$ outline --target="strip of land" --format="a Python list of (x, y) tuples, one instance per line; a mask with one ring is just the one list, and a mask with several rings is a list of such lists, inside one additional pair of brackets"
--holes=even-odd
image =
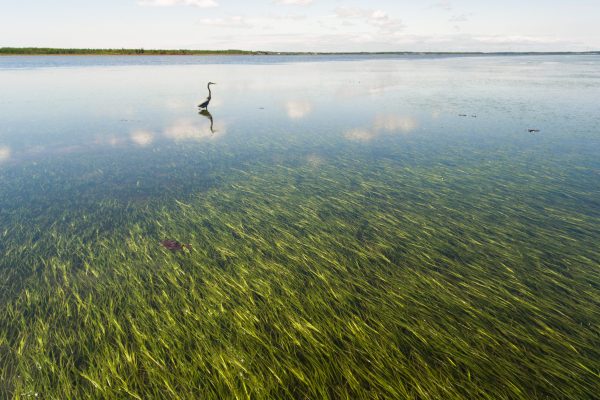
[(286, 52), (264, 51), (250, 51), (233, 49), (227, 50), (201, 50), (179, 49), (174, 50), (160, 49), (91, 49), (69, 48), (11, 47), (0, 47), (0, 55), (600, 55), (600, 51), (574, 52), (406, 52), (402, 51), (394, 52)]
[(29, 47), (25, 48), (3, 47), (0, 50), (0, 55), (225, 55), (229, 54), (238, 55), (266, 54), (268, 52), (262, 52), (238, 50), (193, 50), (179, 49), (175, 50), (155, 49), (92, 49), (70, 48), (47, 48)]

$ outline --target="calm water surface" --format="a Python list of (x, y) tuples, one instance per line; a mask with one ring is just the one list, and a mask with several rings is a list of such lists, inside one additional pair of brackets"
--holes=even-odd
[[(145, 399), (162, 392), (187, 397), (354, 398), (591, 398), (600, 391), (600, 106), (600, 56), (453, 57), (225, 57), (0, 57), (0, 297), (0, 397), (47, 396), (122, 398), (125, 392)], [(192, 251), (169, 252), (158, 243), (167, 238), (191, 244)], [(207, 81), (216, 82), (208, 112), (199, 114), (196, 105), (205, 100)]]

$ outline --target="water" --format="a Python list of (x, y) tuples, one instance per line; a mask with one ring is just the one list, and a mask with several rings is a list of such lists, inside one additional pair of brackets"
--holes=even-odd
[[(384, 398), (592, 398), (599, 391), (600, 305), (600, 131), (600, 56), (436, 57), (323, 57), (227, 56), (219, 57), (0, 57), (0, 286), (0, 301), (6, 306), (0, 317), (1, 394), (6, 398), (28, 395), (120, 398), (126, 392), (145, 399), (159, 392), (196, 397), (357, 397), (376, 394)], [(192, 251), (170, 252), (159, 244), (165, 238), (191, 244)], [(199, 114), (196, 105), (205, 100), (207, 81), (216, 82), (208, 113)]]

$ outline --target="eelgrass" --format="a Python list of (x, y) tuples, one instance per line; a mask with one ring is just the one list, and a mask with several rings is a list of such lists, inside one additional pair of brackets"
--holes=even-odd
[[(138, 398), (177, 398), (516, 399), (593, 399), (600, 391), (600, 212), (597, 204), (599, 181), (595, 164), (564, 170), (558, 161), (537, 160), (532, 169), (529, 155), (501, 151), (486, 159), (448, 147), (440, 152), (388, 144), (365, 151), (351, 146), (315, 155), (292, 150), (277, 157), (229, 157), (186, 153), (185, 164), (161, 174), (170, 157), (153, 154), (156, 169), (125, 185), (116, 167), (100, 179), (115, 186), (99, 190), (89, 174), (79, 182), (65, 172), (55, 174), (54, 187), (70, 187), (62, 192), (53, 189), (20, 205), (10, 200), (27, 192), (3, 192), (2, 235), (0, 269), (0, 398)], [(170, 252), (157, 244), (165, 237), (192, 243), (192, 252)]]

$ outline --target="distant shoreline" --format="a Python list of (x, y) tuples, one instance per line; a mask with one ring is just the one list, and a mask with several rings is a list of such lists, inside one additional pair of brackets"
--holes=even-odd
[(204, 56), (227, 55), (250, 55), (254, 56), (267, 55), (283, 55), (287, 56), (294, 55), (308, 56), (313, 55), (347, 55), (351, 56), (366, 55), (428, 55), (441, 56), (446, 55), (451, 56), (502, 55), (508, 56), (515, 55), (600, 55), (600, 51), (570, 52), (563, 52), (559, 51), (555, 52), (407, 52), (403, 51), (391, 52), (287, 52), (265, 51), (225, 50), (192, 50), (182, 49), (176, 50), (154, 49), (81, 49), (59, 48), (25, 48), (3, 47), (0, 50), (0, 56), (33, 55), (40, 56), (45, 55), (78, 56), (93, 55), (97, 56), (104, 55), (111, 56), (115, 55), (132, 56)]

